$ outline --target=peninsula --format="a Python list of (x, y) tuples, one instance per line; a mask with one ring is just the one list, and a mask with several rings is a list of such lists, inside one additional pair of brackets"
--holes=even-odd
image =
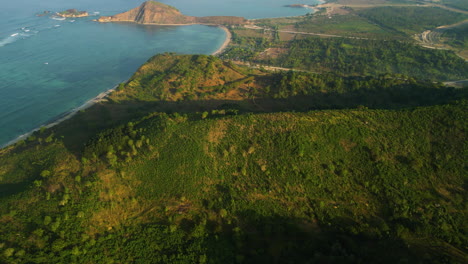
[(79, 11), (76, 9), (69, 9), (64, 11), (56, 13), (57, 16), (71, 18), (85, 17), (89, 16), (88, 12), (84, 11)]
[(96, 21), (101, 22), (132, 22), (142, 24), (173, 25), (205, 24), (208, 25), (240, 25), (247, 24), (248, 20), (242, 17), (228, 16), (217, 16), (197, 17), (184, 15), (176, 8), (165, 4), (154, 1), (147, 1), (138, 7), (130, 10), (129, 11), (112, 16), (105, 16), (101, 17)]

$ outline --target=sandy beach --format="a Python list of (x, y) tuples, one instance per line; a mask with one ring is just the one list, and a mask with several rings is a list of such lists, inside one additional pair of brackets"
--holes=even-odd
[(231, 41), (232, 37), (232, 35), (228, 28), (227, 28), (224, 26), (217, 26), (219, 27), (225, 31), (227, 35), (225, 40), (221, 47), (219, 49), (212, 53), (213, 57), (214, 56), (221, 54), (228, 46)]

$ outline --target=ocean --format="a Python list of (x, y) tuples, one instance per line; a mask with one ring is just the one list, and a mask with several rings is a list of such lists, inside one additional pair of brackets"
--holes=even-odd
[[(0, 12), (0, 147), (5, 144), (53, 120), (57, 117), (78, 107), (103, 92), (128, 79), (147, 59), (156, 54), (166, 52), (174, 52), (184, 54), (210, 54), (217, 50), (225, 40), (226, 34), (220, 28), (200, 25), (180, 26), (149, 26), (126, 23), (99, 23), (91, 21), (102, 15), (111, 15), (126, 11), (141, 4), (144, 0), (17, 0), (13, 1), (3, 0)], [(288, 4), (315, 4), (317, 0), (304, 0), (300, 1), (288, 0), (226, 0), (222, 1), (208, 0), (161, 0), (161, 2), (177, 7), (183, 14), (197, 16), (224, 15), (243, 16), (247, 18), (258, 18), (302, 15), (308, 13), (309, 9), (283, 7)], [(87, 11), (94, 16), (83, 18), (69, 18), (62, 20), (48, 16), (35, 16), (45, 11), (59, 12), (71, 8)]]

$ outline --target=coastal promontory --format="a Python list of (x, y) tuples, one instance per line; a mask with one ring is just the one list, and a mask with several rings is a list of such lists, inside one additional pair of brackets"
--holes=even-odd
[(184, 15), (176, 8), (165, 4), (154, 1), (147, 1), (138, 7), (130, 10), (129, 11), (112, 16), (105, 16), (101, 17), (96, 21), (101, 22), (132, 22), (142, 24), (174, 25), (202, 24), (219, 25), (225, 25), (246, 24), (247, 20), (243, 17), (227, 16), (219, 16), (197, 17)]

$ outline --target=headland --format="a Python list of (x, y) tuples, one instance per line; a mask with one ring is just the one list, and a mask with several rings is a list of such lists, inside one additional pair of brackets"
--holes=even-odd
[(140, 6), (123, 13), (117, 14), (113, 16), (103, 16), (96, 20), (99, 22), (130, 22), (142, 24), (165, 25), (189, 25), (193, 24), (216, 25), (240, 25), (247, 24), (248, 20), (242, 17), (230, 16), (215, 16), (199, 17), (183, 15), (179, 10), (174, 7), (154, 1), (147, 1), (140, 5)]

